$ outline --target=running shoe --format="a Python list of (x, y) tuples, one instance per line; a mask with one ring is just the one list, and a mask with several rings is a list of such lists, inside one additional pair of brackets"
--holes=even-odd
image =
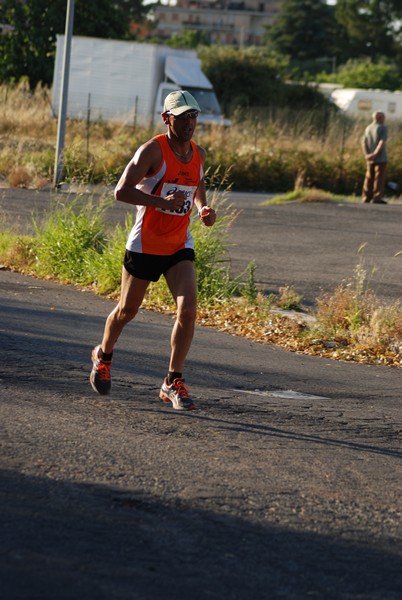
[(98, 393), (102, 395), (106, 395), (110, 393), (111, 385), (111, 379), (110, 370), (112, 361), (105, 361), (100, 359), (98, 355), (101, 347), (100, 344), (93, 349), (92, 353), (92, 357), (93, 367), (90, 376), (90, 382), (94, 390)]
[(171, 402), (174, 409), (179, 410), (194, 410), (197, 408), (189, 396), (188, 389), (184, 383), (184, 379), (176, 378), (170, 386), (166, 377), (165, 378), (160, 391), (159, 398), (165, 402)]

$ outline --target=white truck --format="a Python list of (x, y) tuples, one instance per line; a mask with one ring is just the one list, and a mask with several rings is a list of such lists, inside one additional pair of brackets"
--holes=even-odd
[(363, 117), (367, 120), (370, 120), (372, 115), (375, 111), (381, 111), (385, 113), (387, 119), (402, 119), (402, 92), (398, 91), (392, 92), (392, 91), (373, 89), (360, 89), (343, 88), (333, 90), (330, 96), (331, 100), (335, 103), (342, 112), (349, 116), (356, 117)]
[[(69, 118), (124, 122), (145, 125), (156, 125), (162, 122), (161, 117), (165, 97), (173, 90), (182, 89), (188, 90), (196, 99), (202, 111), (198, 119), (199, 123), (228, 125), (229, 121), (224, 118), (211, 83), (202, 71), (196, 51), (170, 48), (162, 45), (103, 39), (80, 36), (72, 36), (71, 46), (67, 112)], [(52, 111), (58, 117), (61, 90), (65, 36), (58, 34), (52, 92)]]

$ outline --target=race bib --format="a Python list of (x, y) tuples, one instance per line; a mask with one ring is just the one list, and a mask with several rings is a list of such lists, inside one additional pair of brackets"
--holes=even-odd
[(194, 195), (196, 191), (196, 186), (187, 186), (165, 182), (162, 187), (160, 194), (161, 197), (165, 197), (175, 192), (180, 191), (185, 192), (185, 200), (182, 207), (177, 210), (173, 210), (158, 208), (156, 208), (156, 211), (165, 213), (173, 216), (177, 216), (181, 217), (184, 216), (190, 212), (192, 208)]

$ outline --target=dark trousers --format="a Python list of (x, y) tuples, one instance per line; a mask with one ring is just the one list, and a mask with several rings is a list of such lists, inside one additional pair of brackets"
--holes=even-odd
[(384, 192), (386, 173), (387, 163), (375, 163), (367, 162), (367, 167), (363, 187), (362, 198), (363, 202), (371, 202), (369, 201), (377, 202), (382, 199)]

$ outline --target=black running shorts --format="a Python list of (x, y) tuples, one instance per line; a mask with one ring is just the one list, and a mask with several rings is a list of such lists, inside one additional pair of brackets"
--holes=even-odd
[(161, 275), (165, 275), (169, 269), (178, 263), (184, 260), (195, 261), (195, 254), (193, 249), (182, 249), (172, 255), (156, 255), (133, 252), (126, 250), (124, 260), (124, 266), (128, 273), (137, 278), (154, 282), (158, 281)]

